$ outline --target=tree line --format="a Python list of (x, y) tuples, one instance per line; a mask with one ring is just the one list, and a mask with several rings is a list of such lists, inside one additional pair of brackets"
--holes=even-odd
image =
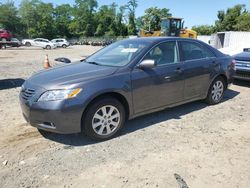
[(40, 0), (22, 0), (18, 8), (16, 7), (13, 0), (9, 0), (5, 3), (0, 3), (0, 27), (8, 29), (17, 36), (30, 38), (39, 37), (50, 38), (61, 37), (70, 38), (74, 37), (109, 36), (119, 36), (136, 35), (136, 24), (135, 11), (138, 5), (136, 0), (130, 0), (124, 5), (119, 7), (115, 2), (109, 5), (103, 5), (99, 7), (97, 0), (75, 0), (75, 5), (63, 4), (55, 6), (51, 3), (46, 3)]
[(211, 34), (216, 32), (231, 31), (250, 31), (250, 12), (245, 8), (247, 7), (243, 4), (238, 4), (231, 8), (228, 8), (226, 11), (222, 10), (218, 11), (217, 15), (217, 19), (214, 24), (215, 25), (207, 25), (193, 26), (192, 29), (196, 31), (200, 35), (211, 35)]
[[(69, 38), (92, 37), (101, 37), (105, 36), (110, 37), (126, 36), (131, 35), (136, 35), (139, 29), (152, 30), (160, 30), (161, 18), (173, 16), (168, 8), (153, 7), (146, 9), (143, 16), (136, 18), (135, 13), (138, 6), (138, 0), (128, 0), (128, 2), (121, 6), (119, 6), (115, 3), (99, 6), (97, 0), (75, 0), (74, 5), (64, 4), (54, 6), (53, 3), (46, 3), (41, 0), (22, 0), (19, 6), (17, 8), (13, 0), (9, 0), (4, 3), (0, 3), (0, 28), (6, 28), (18, 37), (23, 38), (29, 38), (42, 37), (50, 39), (60, 37)], [(220, 31), (250, 31), (250, 13), (246, 10), (246, 6), (240, 4), (228, 9), (225, 11), (222, 10), (217, 13), (218, 20), (215, 21), (214, 25), (207, 25), (193, 26), (192, 29), (196, 31), (201, 35), (208, 35)]]
[(116, 3), (112, 3), (109, 5), (103, 5), (99, 7), (97, 0), (75, 0), (75, 4), (72, 6), (69, 4), (63, 4), (55, 6), (51, 3), (45, 3), (41, 0), (22, 0), (18, 8), (15, 6), (14, 0), (9, 0), (5, 3), (0, 3), (0, 28), (4, 28), (9, 30), (17, 36), (22, 38), (27, 37), (32, 38), (37, 37), (52, 38), (61, 37), (68, 38), (91, 37), (99, 37), (103, 36), (112, 37), (134, 35), (138, 34), (138, 29), (153, 30), (159, 30), (160, 26), (161, 18), (171, 16), (170, 10), (166, 8), (151, 7), (145, 10), (145, 14), (143, 16), (136, 18), (135, 13), (138, 4), (137, 0), (130, 0), (125, 4), (119, 7)]

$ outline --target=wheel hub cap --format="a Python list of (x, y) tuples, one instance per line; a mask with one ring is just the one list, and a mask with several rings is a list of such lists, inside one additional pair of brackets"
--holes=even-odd
[(222, 81), (219, 80), (215, 82), (212, 89), (212, 99), (216, 102), (220, 100), (222, 96), (224, 90), (224, 86), (222, 82)]
[(109, 135), (115, 131), (118, 127), (120, 122), (121, 116), (120, 118), (120, 113), (117, 108), (111, 105), (107, 105), (98, 109), (94, 115), (92, 121), (92, 127), (96, 134), (103, 136), (108, 135)]

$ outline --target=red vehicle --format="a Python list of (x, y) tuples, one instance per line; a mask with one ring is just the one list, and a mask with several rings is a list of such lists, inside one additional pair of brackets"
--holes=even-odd
[(10, 32), (4, 29), (0, 29), (0, 41), (4, 42), (9, 41), (10, 41), (13, 36)]

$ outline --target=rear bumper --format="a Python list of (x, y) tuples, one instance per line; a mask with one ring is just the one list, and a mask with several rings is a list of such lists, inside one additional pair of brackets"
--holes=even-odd
[(83, 110), (82, 106), (78, 106), (74, 101), (69, 102), (65, 101), (38, 102), (31, 102), (24, 99), (20, 94), (19, 98), (22, 111), (24, 117), (27, 122), (34, 127), (47, 131), (52, 132), (64, 134), (78, 133), (81, 132), (81, 119)]

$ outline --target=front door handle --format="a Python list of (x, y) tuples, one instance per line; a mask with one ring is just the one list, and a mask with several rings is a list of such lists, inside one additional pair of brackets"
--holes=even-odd
[(179, 74), (183, 73), (184, 70), (183, 69), (179, 67), (180, 68), (176, 68), (175, 72)]

